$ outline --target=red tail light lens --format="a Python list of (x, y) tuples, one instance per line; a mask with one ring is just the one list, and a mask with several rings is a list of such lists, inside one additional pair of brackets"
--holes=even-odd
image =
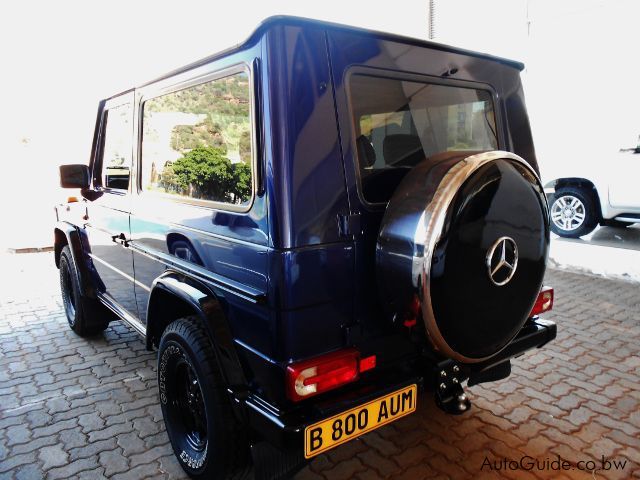
[(375, 368), (377, 359), (375, 355), (370, 356), (365, 358), (361, 358), (359, 364), (359, 369), (360, 373), (370, 370), (374, 368)]
[(554, 291), (552, 287), (543, 287), (540, 292), (538, 296), (531, 312), (530, 317), (541, 314), (552, 309), (554, 300)]
[(292, 364), (287, 367), (287, 396), (294, 401), (299, 401), (336, 388), (340, 386), (358, 380), (360, 372), (360, 353), (354, 349), (347, 349), (317, 357), (309, 360)]

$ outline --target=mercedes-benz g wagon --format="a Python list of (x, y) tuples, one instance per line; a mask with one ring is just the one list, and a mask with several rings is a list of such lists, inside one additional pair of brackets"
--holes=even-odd
[(267, 20), (243, 43), (99, 103), (90, 164), (61, 166), (61, 186), (80, 189), (79, 200), (56, 207), (55, 252), (66, 314), (71, 328), (81, 336), (102, 332), (113, 319), (120, 318), (146, 339), (147, 349), (156, 349), (159, 396), (168, 435), (181, 466), (190, 476), (203, 478), (276, 477), (292, 471), (306, 460), (411, 413), (431, 390), (439, 406), (448, 413), (462, 413), (471, 406), (462, 386), (501, 379), (510, 374), (510, 359), (555, 338), (556, 325), (539, 317), (553, 302), (553, 290), (542, 287), (549, 242), (548, 206), (540, 180), (517, 62), (416, 39), (296, 18), (280, 17)]

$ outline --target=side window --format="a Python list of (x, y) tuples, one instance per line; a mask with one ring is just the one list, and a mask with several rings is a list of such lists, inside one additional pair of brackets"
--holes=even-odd
[(151, 99), (143, 103), (143, 125), (141, 174), (143, 190), (173, 195), (178, 197), (224, 203), (237, 208), (245, 207), (250, 204), (253, 192), (253, 180), (251, 108), (251, 95), (249, 78), (247, 72), (241, 72)]
[(127, 190), (129, 185), (132, 148), (132, 112), (130, 103), (105, 110), (103, 133), (103, 140), (101, 176), (101, 185), (105, 188)]

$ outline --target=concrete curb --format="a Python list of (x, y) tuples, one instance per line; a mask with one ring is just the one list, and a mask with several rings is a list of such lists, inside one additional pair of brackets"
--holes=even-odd
[(36, 247), (14, 248), (8, 248), (5, 250), (9, 253), (14, 254), (33, 253), (50, 252), (54, 250), (54, 246), (47, 246), (45, 247)]
[(560, 239), (552, 239), (549, 257), (549, 266), (554, 268), (588, 274), (631, 282), (640, 283), (640, 250), (626, 249), (568, 241)]

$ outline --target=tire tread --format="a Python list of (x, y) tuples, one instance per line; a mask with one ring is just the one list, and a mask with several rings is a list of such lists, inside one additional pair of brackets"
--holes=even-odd
[(93, 336), (105, 330), (110, 322), (106, 321), (96, 321), (95, 319), (101, 317), (101, 306), (98, 300), (90, 299), (80, 293), (80, 283), (77, 272), (75, 262), (71, 253), (69, 246), (65, 245), (62, 249), (60, 256), (60, 283), (61, 289), (63, 289), (62, 278), (62, 268), (68, 268), (70, 273), (72, 286), (76, 300), (75, 310), (76, 314), (74, 325), (70, 327), (75, 333), (82, 337), (88, 337)]
[[(249, 449), (245, 431), (240, 425), (234, 425), (235, 416), (225, 386), (225, 382), (217, 360), (215, 352), (204, 327), (201, 322), (199, 317), (194, 315), (176, 320), (167, 327), (163, 334), (163, 339), (168, 335), (174, 334), (185, 340), (190, 346), (199, 363), (205, 377), (202, 381), (213, 387), (214, 395), (214, 401), (226, 421), (216, 423), (222, 431), (215, 433), (227, 439), (224, 457), (227, 461), (227, 478), (235, 480), (243, 480), (249, 478), (253, 471), (253, 467), (250, 462), (247, 453)], [(162, 350), (162, 340), (159, 355)]]

